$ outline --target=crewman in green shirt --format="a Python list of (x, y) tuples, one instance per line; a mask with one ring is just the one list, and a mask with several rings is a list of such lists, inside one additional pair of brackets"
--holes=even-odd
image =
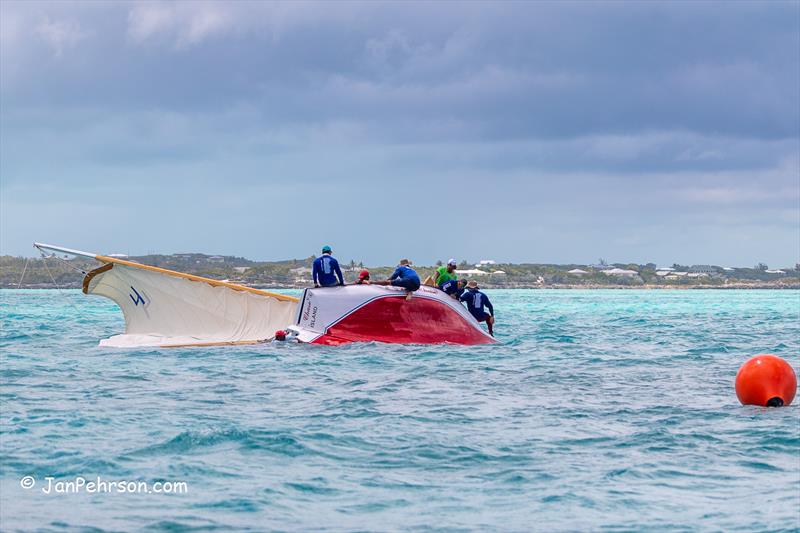
[(455, 272), (457, 265), (456, 260), (451, 258), (446, 265), (438, 268), (434, 275), (433, 279), (434, 285), (440, 288), (445, 283), (448, 281), (457, 279)]

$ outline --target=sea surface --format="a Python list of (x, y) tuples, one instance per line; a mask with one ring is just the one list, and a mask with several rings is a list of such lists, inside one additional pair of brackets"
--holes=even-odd
[[(771, 409), (739, 405), (732, 386), (738, 367), (754, 354), (775, 353), (800, 369), (800, 291), (488, 290), (497, 312), (498, 345), (474, 347), (361, 344), (335, 348), (297, 345), (162, 349), (102, 349), (97, 340), (124, 331), (123, 316), (112, 302), (75, 291), (0, 290), (1, 407), (0, 426), (0, 530), (5, 531), (589, 531), (798, 531), (800, 527), (800, 406)], [(67, 492), (77, 478), (98, 482), (186, 483), (186, 493), (94, 491)]]

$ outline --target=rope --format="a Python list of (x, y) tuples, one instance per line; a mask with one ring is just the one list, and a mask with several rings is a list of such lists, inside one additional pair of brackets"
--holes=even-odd
[(30, 258), (28, 257), (25, 262), (22, 274), (20, 280), (18, 284), (18, 289), (20, 289), (25, 275)]
[(55, 258), (61, 261), (67, 265), (70, 268), (84, 275), (88, 274), (87, 273), (87, 272), (73, 265), (68, 261), (58, 256), (54, 253), (48, 256), (46, 254), (42, 253), (43, 258)]
[[(61, 260), (71, 268), (86, 275), (85, 271), (74, 266), (64, 259), (60, 258), (54, 253), (50, 255), (46, 254), (41, 248), (37, 247), (42, 255), (43, 262), (52, 282), (58, 290), (60, 296), (65, 299), (73, 308), (77, 312), (79, 316), (83, 314), (81, 311), (69, 297), (64, 293), (54, 277), (48, 266), (47, 259), (51, 257), (54, 257)], [(102, 329), (96, 325), (92, 328), (95, 332), (93, 336), (98, 337), (102, 337), (106, 334)]]
[(48, 257), (44, 254), (42, 254), (43, 260), (44, 265), (53, 283), (56, 287), (60, 295), (65, 298), (76, 311), (80, 314), (81, 312), (75, 304), (63, 293), (61, 288), (56, 281), (49, 268), (47, 261)]

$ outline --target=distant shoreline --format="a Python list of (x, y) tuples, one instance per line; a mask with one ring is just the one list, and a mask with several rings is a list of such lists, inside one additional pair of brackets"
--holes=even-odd
[[(658, 290), (675, 291), (704, 290), (800, 290), (800, 282), (796, 283), (733, 283), (725, 285), (653, 285), (649, 284), (643, 285), (592, 285), (562, 284), (540, 285), (536, 284), (526, 285), (504, 286), (482, 283), (481, 288), (485, 290)], [(7, 285), (0, 286), (1, 290), (36, 290), (57, 289), (51, 282), (50, 284), (34, 284), (28, 285), (24, 284), (20, 287)], [(300, 290), (311, 287), (307, 285), (300, 286), (270, 285), (246, 285), (252, 288), (267, 290)], [(67, 285), (61, 285), (60, 289), (71, 290), (80, 290), (82, 285), (71, 284)]]
[[(673, 290), (706, 289), (800, 289), (800, 264), (788, 268), (771, 270), (763, 263), (751, 268), (730, 268), (711, 265), (677, 265), (659, 268), (654, 264), (618, 264), (578, 265), (490, 263), (487, 259), (473, 266), (463, 261), (455, 271), (459, 278), (476, 280), (483, 289), (524, 289), (535, 290), (556, 289), (579, 290), (610, 289), (666, 289)], [(184, 254), (139, 256), (125, 258), (137, 263), (259, 289), (301, 289), (313, 286), (311, 268), (314, 257), (273, 262), (256, 262), (243, 258), (192, 253)], [(0, 255), (0, 288), (18, 288), (39, 289), (54, 287), (53, 280), (62, 287), (81, 288), (84, 274), (98, 267), (102, 262), (84, 258), (43, 260)], [(342, 265), (345, 282), (353, 282), (361, 269), (368, 268), (373, 279), (387, 279), (395, 269), (391, 266), (369, 266), (353, 260)], [(437, 265), (414, 266), (422, 280), (434, 274)]]

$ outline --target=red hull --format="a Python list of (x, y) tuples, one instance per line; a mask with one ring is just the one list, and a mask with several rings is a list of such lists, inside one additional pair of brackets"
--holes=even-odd
[(407, 302), (403, 296), (395, 296), (375, 300), (362, 307), (328, 329), (327, 333), (315, 340), (314, 344), (337, 345), (352, 342), (366, 342), (373, 341), (391, 343), (431, 344), (448, 343), (470, 345), (491, 343), (493, 340), (478, 330), (459, 314), (453, 313), (449, 307), (440, 302), (423, 298), (413, 298)]
[(296, 331), (301, 342), (328, 345), (337, 345), (354, 342), (372, 342), (422, 344), (441, 344), (446, 343), (466, 345), (488, 344), (496, 342), (467, 311), (461, 303), (436, 288), (422, 286), (409, 301), (405, 299), (406, 291), (393, 287), (369, 286), (365, 285), (306, 290), (299, 306), (296, 324), (290, 328)]

